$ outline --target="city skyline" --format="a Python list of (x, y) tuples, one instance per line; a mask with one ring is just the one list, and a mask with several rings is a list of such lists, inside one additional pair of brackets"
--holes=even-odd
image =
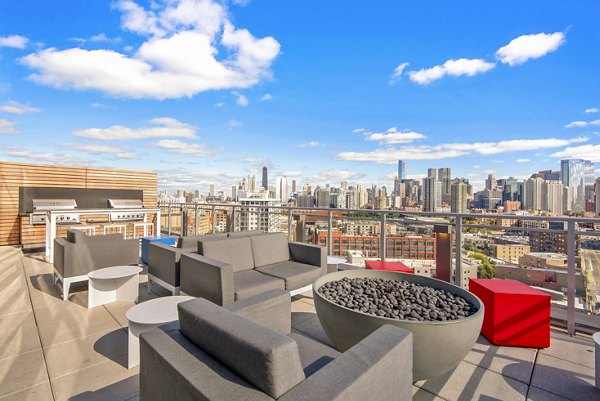
[(259, 173), (266, 164), (271, 186), (279, 176), (315, 186), (346, 181), (392, 187), (399, 160), (405, 160), (405, 178), (425, 179), (428, 168), (451, 168), (453, 177), (466, 177), (477, 191), (483, 188), (488, 174), (494, 171), (498, 177), (514, 177), (522, 181), (538, 170), (560, 170), (561, 159), (580, 158), (600, 162), (600, 58), (600, 29), (594, 16), (600, 13), (598, 2), (507, 2), (491, 5), (459, 3), (389, 4), (354, 3), (341, 5), (316, 2), (284, 4), (247, 1), (215, 2), (210, 0), (85, 2), (61, 1), (48, 3), (28, 0), (4, 4), (0, 13), (0, 159), (157, 171), (160, 189), (215, 189), (227, 191), (245, 175)]

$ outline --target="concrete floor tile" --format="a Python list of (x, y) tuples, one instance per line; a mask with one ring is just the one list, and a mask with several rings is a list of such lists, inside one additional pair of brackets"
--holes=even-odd
[(51, 388), (49, 382), (46, 382), (36, 385), (0, 398), (0, 401), (53, 401), (54, 399)]
[(524, 400), (526, 395), (528, 386), (521, 382), (469, 363), (463, 361), (453, 370), (441, 376), (425, 381), (420, 381), (414, 384), (430, 393), (435, 394), (442, 398), (450, 400), (477, 400), (481, 399), (496, 400), (509, 400), (513, 401)]
[(43, 349), (44, 350), (50, 378), (53, 379), (102, 363), (112, 361), (115, 365), (119, 365), (124, 368), (127, 363), (128, 345), (128, 334), (121, 328), (112, 331), (97, 333), (90, 336), (60, 343)]
[(423, 389), (416, 386), (413, 386), (412, 391), (412, 401), (445, 401), (444, 399), (437, 396), (433, 394), (428, 392)]
[(291, 304), (291, 311), (294, 312), (303, 312), (316, 313), (314, 306), (308, 303), (302, 301), (296, 300), (298, 301), (293, 301)]
[(48, 381), (48, 376), (46, 371), (46, 367), (42, 350), (38, 350), (12, 357), (5, 358), (0, 361), (0, 397), (11, 394)]
[(62, 377), (52, 380), (52, 386), (56, 400), (87, 401), (102, 401), (106, 400), (117, 401), (124, 401), (136, 396), (139, 394), (139, 366), (129, 370), (121, 366), (117, 365), (111, 361), (90, 367)]
[(40, 337), (43, 347), (48, 347), (63, 342), (92, 335), (92, 334), (121, 328), (118, 322), (110, 315), (106, 309), (100, 307), (89, 310), (86, 314), (76, 317), (69, 317), (44, 323), (38, 323)]
[(12, 331), (8, 331), (0, 330), (0, 360), (8, 357), (15, 356), (33, 351), (41, 348), (41, 345), (38, 332), (37, 327), (33, 326), (29, 326)]
[(568, 361), (592, 368), (594, 367), (594, 344), (591, 338), (578, 335), (573, 337), (570, 336), (564, 332), (553, 329), (551, 332), (551, 345), (549, 348), (540, 350), (541, 354)]
[(131, 308), (137, 304), (130, 302), (114, 302), (109, 304), (104, 305), (105, 309), (115, 318), (122, 327), (128, 327), (128, 321), (126, 317), (126, 312)]
[(0, 290), (0, 316), (11, 314), (18, 312), (28, 311), (32, 309), (32, 305), (28, 293), (27, 287), (7, 287)]
[(292, 327), (302, 322), (307, 319), (309, 319), (316, 315), (314, 311), (310, 312), (292, 312), (291, 315), (291, 321)]
[(14, 331), (21, 329), (24, 329), (36, 326), (36, 322), (34, 316), (33, 310), (27, 310), (25, 311), (17, 312), (1, 315), (0, 316), (0, 326), (2, 330), (7, 332)]
[(594, 369), (592, 368), (542, 354), (538, 356), (532, 379), (531, 386), (536, 387), (561, 396), (567, 398), (580, 401), (595, 400), (600, 400), (600, 389), (594, 388)]
[(492, 344), (481, 335), (475, 344), (464, 360), (488, 370), (507, 376), (524, 383), (529, 384), (533, 370), (537, 349), (516, 347), (497, 346)]
[(85, 304), (81, 305), (76, 302), (72, 302), (71, 299), (65, 301), (59, 300), (45, 304), (34, 301), (34, 312), (38, 325), (51, 322), (56, 320), (69, 319), (85, 319), (87, 315), (98, 313), (103, 313), (96, 311), (103, 308), (99, 308), (87, 309), (87, 293), (86, 291), (85, 298)]
[(53, 267), (51, 263), (46, 263), (45, 258), (43, 253), (34, 253), (32, 254), (25, 254), (23, 257), (22, 262), (25, 270), (25, 274), (29, 276), (41, 274), (51, 273), (53, 271)]
[(562, 397), (560, 396), (532, 386), (530, 387), (528, 392), (527, 401), (571, 401), (571, 399)]

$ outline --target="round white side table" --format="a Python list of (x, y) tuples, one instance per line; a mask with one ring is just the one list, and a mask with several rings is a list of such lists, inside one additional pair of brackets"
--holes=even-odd
[(328, 264), (327, 272), (330, 273), (337, 271), (339, 263), (344, 263), (347, 261), (346, 258), (335, 256), (327, 256), (327, 266)]
[(138, 266), (126, 265), (128, 266), (115, 266), (94, 270), (88, 274), (88, 308), (92, 308), (98, 306), (117, 301), (124, 301), (135, 302), (139, 294), (139, 273), (143, 270)]

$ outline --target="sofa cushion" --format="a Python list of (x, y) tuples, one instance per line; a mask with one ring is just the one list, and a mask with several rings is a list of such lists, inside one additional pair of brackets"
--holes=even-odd
[(200, 235), (191, 236), (187, 236), (179, 237), (177, 241), (177, 248), (183, 248), (195, 250), (197, 249), (197, 243), (202, 240), (217, 239), (222, 239), (227, 238), (227, 233), (218, 233), (214, 234)]
[(80, 242), (86, 238), (87, 236), (83, 231), (75, 229), (68, 229), (67, 232), (67, 241), (72, 243), (76, 243), (79, 241)]
[(287, 261), (261, 267), (256, 269), (258, 272), (285, 280), (285, 289), (290, 291), (293, 290), (298, 289), (313, 283), (321, 274), (321, 268), (292, 261)]
[(204, 256), (226, 263), (231, 264), (234, 272), (253, 269), (254, 267), (251, 243), (248, 237), (237, 238), (201, 241), (203, 243), (198, 245), (199, 249), (202, 248), (203, 257)]
[(248, 237), (257, 235), (261, 235), (265, 234), (265, 232), (261, 230), (246, 230), (248, 231), (243, 231), (229, 232), (228, 235), (229, 238), (233, 238)]
[(239, 316), (202, 298), (178, 304), (180, 332), (196, 345), (204, 350), (241, 377), (273, 398), (278, 398), (304, 380), (305, 376), (299, 354), (297, 344), (290, 338)]
[(254, 265), (256, 268), (290, 260), (290, 253), (287, 240), (284, 233), (272, 233), (274, 234), (269, 234), (254, 236), (250, 237), (254, 258)]
[(286, 290), (284, 280), (268, 275), (260, 273), (255, 270), (238, 271), (234, 273), (234, 296), (236, 301), (240, 299), (246, 298), (274, 289)]

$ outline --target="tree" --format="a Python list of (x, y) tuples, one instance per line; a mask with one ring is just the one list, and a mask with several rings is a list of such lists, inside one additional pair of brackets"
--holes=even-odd
[(482, 262), (478, 269), (478, 278), (493, 278), (495, 274), (494, 265), (490, 262), (488, 257), (481, 253), (476, 252), (469, 255), (471, 257), (479, 260)]

